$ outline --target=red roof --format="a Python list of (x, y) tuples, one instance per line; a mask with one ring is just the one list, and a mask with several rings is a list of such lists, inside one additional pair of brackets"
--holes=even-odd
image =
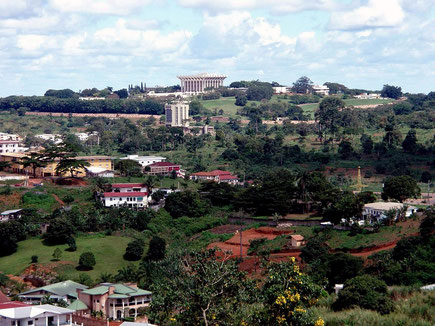
[(233, 175), (223, 175), (222, 177), (221, 175), (219, 179), (222, 180), (238, 180), (238, 177)]
[(141, 187), (147, 187), (144, 184), (140, 183), (122, 183), (118, 184), (112, 184), (112, 188), (124, 188)]
[(0, 144), (6, 144), (17, 143), (17, 144), (21, 142), (17, 140), (0, 140)]
[(212, 170), (214, 171), (206, 172), (201, 172), (191, 174), (194, 176), (216, 176), (231, 175), (231, 172), (227, 171), (219, 170)]
[(106, 192), (102, 195), (104, 195), (104, 197), (143, 197), (148, 195), (148, 193), (146, 192)]
[(163, 167), (168, 166), (166, 167), (172, 166), (179, 167), (179, 165), (174, 163), (168, 162), (158, 162), (148, 165), (151, 167)]
[(12, 301), (10, 302), (0, 303), (0, 310), (5, 309), (14, 308), (30, 306), (29, 304), (26, 304), (22, 302), (16, 301)]

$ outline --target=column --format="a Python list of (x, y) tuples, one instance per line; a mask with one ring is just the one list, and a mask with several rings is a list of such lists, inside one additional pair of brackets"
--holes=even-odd
[(61, 325), (60, 324), (60, 319), (59, 321), (60, 318), (58, 314), (57, 316), (57, 326)]
[(70, 323), (68, 324), (72, 325), (72, 314), (69, 315), (70, 321), (69, 319)]
[(124, 318), (124, 310), (125, 308), (124, 303), (124, 299), (122, 299), (122, 312), (121, 317)]
[(48, 316), (46, 316), (45, 319), (45, 325), (48, 326)]

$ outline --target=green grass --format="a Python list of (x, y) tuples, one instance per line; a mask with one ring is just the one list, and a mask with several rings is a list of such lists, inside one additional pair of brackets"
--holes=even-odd
[[(35, 255), (39, 258), (38, 262), (43, 264), (52, 263), (52, 254), (56, 248), (60, 248), (62, 251), (61, 261), (69, 262), (57, 269), (58, 273), (68, 278), (76, 278), (79, 274), (83, 273), (87, 274), (95, 280), (101, 272), (108, 272), (114, 274), (121, 268), (127, 266), (130, 262), (124, 260), (123, 256), (126, 247), (132, 238), (115, 236), (106, 236), (99, 234), (80, 236), (76, 237), (77, 248), (76, 252), (65, 251), (68, 245), (49, 246), (43, 245), (41, 238), (34, 238), (19, 242), (17, 252), (9, 256), (4, 257), (0, 257), (0, 269), (3, 273), (18, 275), (29, 265), (31, 256)], [(74, 269), (78, 264), (80, 254), (87, 251), (93, 252), (96, 259), (96, 264), (93, 270), (84, 272)]]

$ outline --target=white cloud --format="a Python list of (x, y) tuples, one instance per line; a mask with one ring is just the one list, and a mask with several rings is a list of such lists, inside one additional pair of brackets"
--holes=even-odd
[(332, 13), (330, 19), (330, 28), (337, 30), (356, 30), (386, 27), (394, 27), (402, 23), (405, 17), (405, 13), (402, 8), (399, 0), (369, 0), (367, 4), (350, 11), (337, 11)]
[(148, 0), (77, 0), (49, 0), (51, 7), (61, 12), (77, 12), (95, 14), (125, 15), (132, 13), (138, 10), (147, 5), (152, 1)]
[(32, 15), (41, 7), (41, 0), (2, 0), (0, 3), (0, 17), (4, 18), (15, 17), (20, 17)]

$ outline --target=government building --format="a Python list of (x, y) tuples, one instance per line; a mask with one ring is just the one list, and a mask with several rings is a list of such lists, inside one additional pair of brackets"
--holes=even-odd
[(177, 76), (180, 80), (181, 84), (181, 91), (184, 93), (199, 93), (204, 92), (206, 88), (218, 88), (222, 86), (224, 80), (227, 76), (223, 75), (204, 73), (199, 73), (201, 74), (182, 76)]
[(171, 104), (166, 104), (165, 107), (165, 123), (167, 126), (176, 127), (188, 126), (189, 124), (189, 104), (181, 102), (177, 102), (179, 103)]

